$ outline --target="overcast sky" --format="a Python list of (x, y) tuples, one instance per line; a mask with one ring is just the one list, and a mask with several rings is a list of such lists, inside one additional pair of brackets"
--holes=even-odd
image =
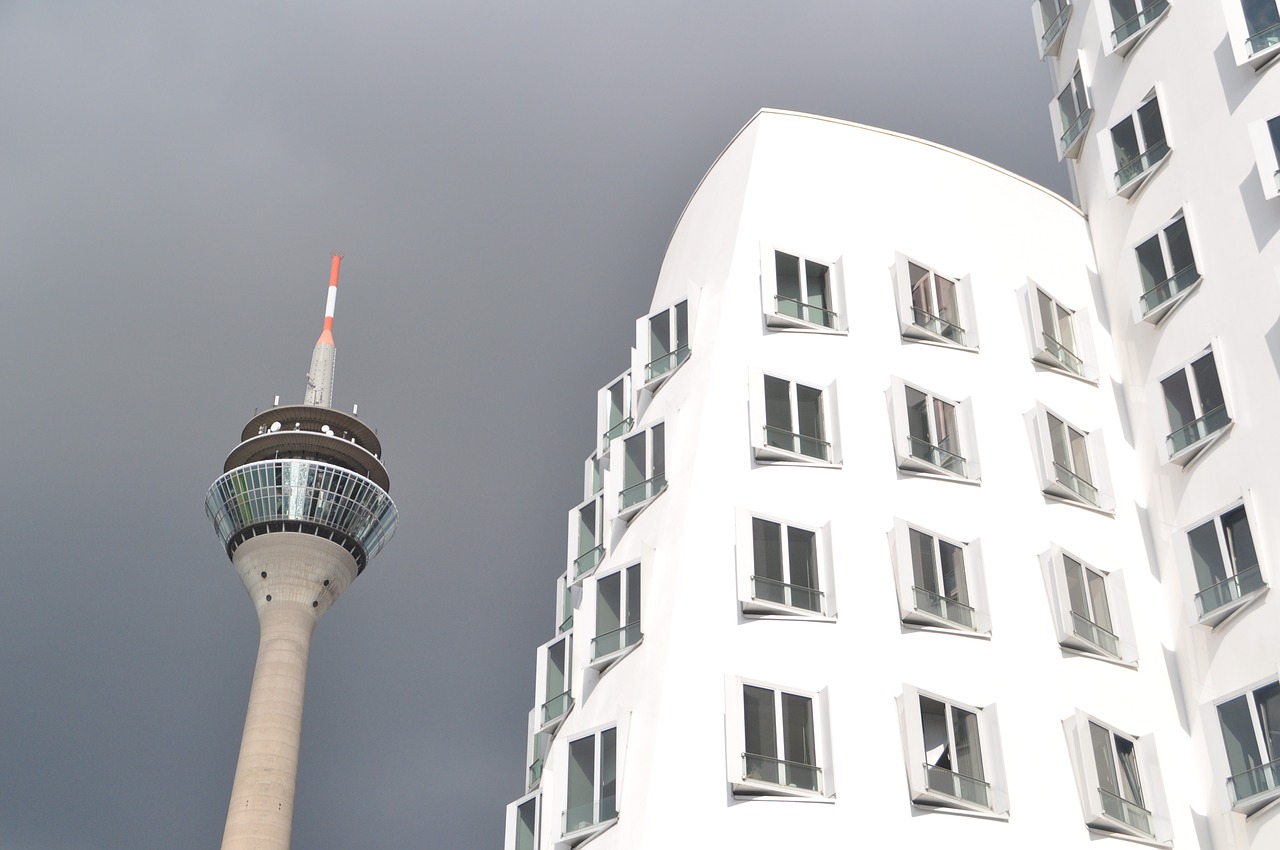
[(312, 649), (293, 846), (310, 850), (501, 847), (504, 805), (523, 791), (525, 717), (534, 700), (535, 647), (554, 634), (554, 579), (565, 567), (566, 511), (581, 499), (582, 462), (593, 446), (595, 391), (627, 366), (635, 318), (646, 312), (667, 239), (686, 200), (717, 154), (761, 106), (820, 113), (936, 139), (1065, 192), (1048, 123), (1048, 73), (1037, 60), (1028, 0), (763, 2), (753, 0), (473, 2), (98, 2), (3, 0), (0, 7), (0, 487), (0, 850), (210, 848), (220, 840), (258, 641), (254, 611), (203, 513), (203, 496), (255, 408), (300, 401), (311, 347), (320, 329), (331, 250), (346, 252), (337, 311), (337, 403), (378, 429), (401, 518), (396, 537), (318, 627)]

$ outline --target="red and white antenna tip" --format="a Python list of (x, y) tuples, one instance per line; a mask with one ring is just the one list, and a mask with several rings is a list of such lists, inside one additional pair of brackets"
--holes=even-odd
[(328, 287), (323, 331), (318, 342), (333, 345), (332, 331), (335, 309), (336, 297), (341, 261), (344, 256), (340, 253), (333, 253), (332, 260), (330, 278)]

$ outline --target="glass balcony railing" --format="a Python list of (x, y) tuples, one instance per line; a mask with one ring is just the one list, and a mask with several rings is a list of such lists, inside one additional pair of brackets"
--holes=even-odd
[(571, 694), (567, 691), (547, 700), (542, 707), (542, 722), (544, 726), (565, 715), (573, 705)]
[(918, 587), (913, 587), (914, 602), (916, 610), (945, 620), (968, 629), (974, 629), (974, 608), (968, 605), (926, 589)]
[(651, 478), (625, 488), (619, 493), (619, 508), (623, 510), (642, 503), (653, 498), (665, 488), (666, 484), (665, 474), (659, 474)]
[(626, 417), (607, 429), (603, 434), (603, 438), (606, 443), (618, 436), (630, 430), (634, 423), (634, 417)]
[(535, 788), (539, 785), (541, 778), (543, 766), (543, 762), (540, 758), (535, 760), (529, 767), (528, 789), (531, 790)]
[(1118, 190), (1122, 189), (1161, 161), (1169, 152), (1169, 146), (1165, 140), (1161, 139), (1149, 146), (1144, 152), (1120, 165), (1115, 175), (1115, 183)]
[(1165, 441), (1171, 457), (1227, 426), (1231, 421), (1224, 406), (1219, 406), (1183, 427), (1170, 434)]
[(1071, 470), (1055, 461), (1053, 465), (1056, 473), (1057, 481), (1066, 487), (1082, 499), (1095, 506), (1099, 506), (1099, 495), (1098, 490), (1092, 483), (1077, 475)]
[(560, 624), (558, 629), (559, 633), (564, 633), (572, 628), (574, 619), (574, 615), (570, 612)]
[(1254, 55), (1280, 43), (1280, 22), (1249, 36), (1248, 43), (1250, 55)]
[(831, 455), (831, 444), (815, 437), (795, 433), (785, 429), (772, 426), (765, 426), (765, 445), (824, 461), (830, 463)]
[(1051, 47), (1059, 36), (1063, 31), (1070, 16), (1071, 10), (1071, 6), (1068, 2), (1062, 9), (1054, 20), (1045, 27), (1044, 33), (1041, 39), (1041, 53), (1048, 53)]
[(605, 549), (602, 543), (579, 555), (573, 562), (574, 568), (574, 581), (593, 571), (602, 561), (605, 553)]
[(1120, 658), (1118, 636), (1072, 610), (1071, 615), (1074, 634), (1101, 649), (1109, 655)]
[(983, 780), (963, 775), (942, 767), (925, 763), (926, 779), (926, 786), (929, 790), (954, 798), (968, 802), (987, 809), (991, 809), (991, 785)]
[(776, 310), (779, 315), (785, 316), (829, 328), (834, 328), (837, 314), (833, 311), (795, 299), (780, 296), (776, 296)]
[(1113, 46), (1118, 46), (1148, 26), (1168, 8), (1168, 0), (1154, 0), (1134, 16), (1119, 24), (1113, 33)]
[(641, 637), (640, 624), (636, 622), (615, 629), (598, 636), (592, 640), (592, 648), (591, 657), (593, 661), (603, 657), (620, 651), (637, 643)]
[(1066, 368), (1075, 374), (1083, 376), (1084, 372), (1084, 363), (1082, 359), (1068, 349), (1060, 342), (1048, 333), (1043, 333), (1045, 349), (1049, 354)]
[(651, 381), (662, 375), (672, 371), (688, 359), (690, 352), (689, 347), (683, 346), (669, 353), (655, 358), (646, 365), (646, 381)]
[(913, 321), (915, 325), (957, 344), (966, 345), (966, 333), (964, 329), (940, 317), (934, 316), (919, 308), (913, 308)]
[(1213, 584), (1197, 593), (1194, 597), (1198, 615), (1202, 617), (1222, 607), (1266, 586), (1262, 578), (1259, 566), (1254, 565), (1240, 569), (1234, 574)]
[(819, 613), (823, 612), (823, 594), (814, 588), (791, 584), (757, 575), (753, 575), (751, 579), (752, 587), (752, 598), (760, 601), (778, 604)]
[(568, 836), (607, 823), (617, 817), (616, 798), (611, 795), (592, 802), (570, 807), (564, 812), (563, 835)]
[(1280, 791), (1280, 760), (1276, 760), (1233, 775), (1228, 780), (1228, 786), (1233, 806), (1259, 795)]
[(1197, 266), (1193, 263), (1176, 272), (1173, 276), (1156, 284), (1144, 292), (1140, 300), (1145, 314), (1149, 314), (1157, 307), (1188, 288), (1200, 278)]
[(1152, 835), (1151, 826), (1151, 812), (1139, 805), (1100, 787), (1098, 791), (1100, 796), (1103, 812), (1110, 817), (1121, 822), (1146, 835)]
[(908, 438), (912, 457), (922, 460), (953, 474), (963, 477), (967, 477), (967, 467), (965, 458), (938, 446), (932, 444), (925, 440), (909, 435)]
[(1082, 111), (1066, 129), (1060, 139), (1061, 150), (1065, 152), (1071, 148), (1073, 144), (1079, 137), (1088, 125), (1093, 115), (1093, 109), (1090, 107)]
[(796, 788), (822, 793), (822, 773), (820, 768), (814, 765), (788, 761), (769, 756), (743, 753), (743, 778), (747, 781), (764, 782), (785, 787)]

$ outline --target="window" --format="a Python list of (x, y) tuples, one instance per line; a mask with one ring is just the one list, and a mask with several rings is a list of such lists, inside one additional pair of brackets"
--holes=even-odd
[(1121, 572), (1108, 573), (1055, 546), (1041, 556), (1041, 565), (1045, 573), (1059, 644), (1076, 653), (1134, 666), (1137, 662), (1136, 648), (1129, 639), (1132, 633), (1128, 612), (1127, 598)]
[(689, 339), (689, 320), (688, 301), (684, 300), (647, 318), (647, 349), (649, 359), (644, 368), (645, 386), (650, 389), (656, 389), (659, 384), (667, 379), (690, 356)]
[(562, 634), (572, 629), (577, 590), (566, 572), (557, 579), (557, 602), (556, 611), (557, 633)]
[(623, 653), (637, 645), (641, 639), (641, 573), (639, 563), (596, 580), (596, 628), (591, 650), (592, 666), (598, 669), (603, 669), (619, 659)]
[(899, 597), (901, 619), (907, 624), (972, 634), (988, 634), (990, 630), (979, 549), (976, 541), (965, 544), (896, 519), (894, 531), (895, 570)]
[(540, 794), (534, 794), (508, 805), (507, 812), (506, 839), (504, 843), (505, 850), (538, 850), (539, 846), (541, 799)]
[(539, 731), (552, 732), (557, 727), (573, 706), (573, 699), (570, 692), (571, 680), (571, 634), (565, 634), (543, 647), (540, 657), (542, 693), (540, 727)]
[(1166, 438), (1166, 450), (1171, 460), (1184, 464), (1212, 442), (1211, 435), (1222, 433), (1231, 422), (1217, 370), (1213, 351), (1209, 350), (1187, 365), (1162, 380), (1161, 384), (1171, 432)]
[(938, 475), (946, 478), (976, 481), (980, 478), (969, 402), (955, 402), (917, 388), (894, 378), (890, 388), (893, 434), (898, 467), (907, 472)]
[[(528, 767), (527, 790), (532, 791), (539, 787), (543, 770), (544, 763), (550, 740), (550, 736), (538, 731), (535, 725), (530, 731), (527, 757), (528, 761)], [(531, 715), (531, 719), (536, 719), (536, 709)]]
[(1082, 356), (1084, 349), (1082, 334), (1085, 329), (1076, 327), (1075, 314), (1037, 286), (1031, 285), (1030, 290), (1032, 301), (1033, 357), (1035, 361), (1058, 371), (1091, 380), (1094, 376)]
[(821, 614), (825, 613), (823, 594), (820, 589), (818, 557), (818, 536), (817, 531), (751, 516), (752, 552), (753, 571), (750, 577), (750, 603), (744, 604), (744, 610), (755, 613), (767, 613), (790, 609)]
[[(1269, 119), (1253, 121), (1248, 124), (1250, 142), (1254, 153), (1264, 199), (1273, 200), (1280, 195), (1280, 115)], [(1280, 60), (1280, 41), (1270, 49), (1269, 54), (1273, 59)]]
[(1059, 145), (1060, 157), (1075, 157), (1079, 151), (1087, 128), (1094, 112), (1089, 104), (1087, 89), (1084, 84), (1080, 67), (1077, 63), (1072, 76), (1057, 98), (1060, 122), (1060, 130)]
[(1078, 711), (1064, 722), (1087, 825), (1093, 830), (1150, 841), (1170, 843), (1171, 835), (1153, 740), (1148, 736), (1131, 736)]
[(1248, 55), (1257, 56), (1280, 44), (1280, 10), (1278, 10), (1276, 0), (1242, 0), (1242, 4), (1248, 33)]
[(1169, 0), (1110, 0), (1114, 29), (1112, 33), (1112, 46), (1124, 56), (1140, 39), (1136, 37), (1148, 30), (1169, 8)]
[(1142, 284), (1141, 308), (1145, 319), (1156, 323), (1201, 280), (1184, 215), (1180, 212), (1158, 231), (1135, 248)]
[(601, 453), (608, 452), (611, 441), (630, 430), (634, 422), (632, 411), (632, 397), (630, 372), (620, 376), (608, 386), (600, 391), (600, 407)]
[(1217, 709), (1230, 774), (1227, 783), (1229, 797), (1234, 810), (1250, 815), (1280, 797), (1280, 682), (1272, 682), (1218, 704)]
[(603, 560), (605, 555), (605, 527), (602, 497), (594, 497), (570, 512), (569, 545), (570, 559), (569, 572), (570, 582), (576, 584), (591, 574)]
[(1041, 57), (1058, 55), (1061, 45), (1062, 38), (1071, 15), (1072, 3), (1068, 0), (1039, 0), (1033, 5), (1037, 15), (1037, 30), (1040, 34), (1040, 53)]
[(834, 281), (834, 270), (832, 265), (774, 250), (774, 302), (766, 312), (767, 324), (771, 327), (841, 329), (835, 300), (837, 291)]
[(604, 463), (598, 452), (593, 454), (586, 460), (584, 468), (584, 497), (588, 499), (599, 494), (603, 487), (603, 471)]
[(763, 400), (764, 418), (762, 441), (756, 448), (756, 459), (762, 461), (808, 460), (829, 463), (833, 463), (833, 446), (827, 438), (825, 389), (804, 385), (781, 378), (765, 375), (763, 379), (764, 396)]
[(732, 683), (735, 691), (729, 696), (741, 706), (741, 735), (737, 746), (731, 743), (730, 780), (736, 796), (770, 796), (827, 797), (832, 795), (822, 768), (829, 756), (825, 748), (823, 720), (825, 716), (824, 695), (734, 679)]
[(1280, 115), (1266, 121), (1267, 133), (1270, 143), (1270, 151), (1273, 156), (1272, 164), (1277, 164), (1273, 175), (1274, 189), (1271, 193), (1264, 193), (1268, 197), (1273, 197), (1280, 192)]
[(907, 260), (905, 268), (909, 299), (908, 319), (904, 326), (904, 335), (923, 340), (947, 343), (962, 347), (976, 347), (976, 342), (964, 326), (966, 322), (961, 302), (961, 282), (944, 276), (929, 268)]
[(1159, 102), (1153, 90), (1136, 111), (1111, 128), (1111, 137), (1116, 167), (1115, 184), (1117, 191), (1126, 198), (1131, 197), (1140, 185), (1145, 182), (1169, 153)]
[(1065, 501), (1078, 503), (1112, 513), (1114, 507), (1108, 495), (1100, 490), (1099, 482), (1105, 480), (1106, 469), (1100, 433), (1086, 433), (1043, 407), (1039, 407), (1035, 414), (1042, 486), (1045, 493)]
[(1189, 530), (1187, 535), (1198, 591), (1195, 596), (1195, 609), (1200, 622), (1214, 626), (1257, 596), (1267, 587), (1262, 575), (1245, 506), (1241, 504)]
[(663, 423), (659, 423), (646, 430), (624, 439), (623, 486), (619, 494), (619, 517), (628, 518), (637, 513), (666, 488), (665, 467), (665, 428)]
[(978, 708), (906, 687), (899, 703), (907, 738), (908, 778), (913, 802), (921, 806), (959, 809), (1005, 816), (1009, 808), (1003, 791), (1002, 770), (994, 751), (996, 729), (994, 707)]
[(571, 844), (575, 844), (607, 828), (617, 819), (617, 728), (609, 728), (570, 742), (568, 750), (567, 791), (564, 819), (563, 838)]

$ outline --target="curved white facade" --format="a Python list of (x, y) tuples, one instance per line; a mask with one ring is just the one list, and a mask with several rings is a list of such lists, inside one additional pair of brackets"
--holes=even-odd
[(1131, 841), (1198, 846), (1206, 789), (1201, 718), (1184, 715), (1176, 692), (1191, 663), (1172, 660), (1189, 632), (1169, 619), (1176, 594), (1149, 555), (1169, 543), (1147, 533), (1151, 439), (1126, 409), (1132, 328), (1107, 301), (1084, 217), (1060, 197), (984, 162), (917, 139), (824, 118), (763, 110), (740, 132), (703, 179), (675, 230), (627, 372), (599, 394), (597, 451), (588, 462), (583, 503), (570, 512), (566, 563), (549, 642), (539, 649), (530, 733), (528, 793), (507, 807), (507, 848), (736, 845), (837, 846), (869, 838), (908, 847), (1098, 847)]

